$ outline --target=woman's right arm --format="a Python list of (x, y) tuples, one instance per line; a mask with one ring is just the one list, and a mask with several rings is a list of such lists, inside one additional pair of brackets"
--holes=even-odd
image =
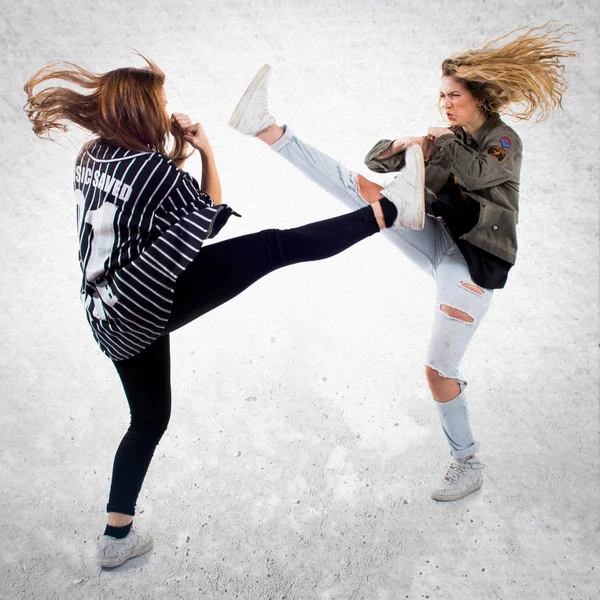
[(404, 151), (411, 145), (418, 144), (422, 149), (425, 161), (428, 161), (436, 150), (435, 144), (426, 137), (411, 137), (407, 136), (393, 140), (381, 140), (370, 150), (365, 159), (365, 163), (369, 169), (380, 173), (395, 172), (401, 170), (404, 166)]
[(220, 205), (222, 201), (222, 195), (220, 179), (217, 169), (212, 149), (209, 145), (207, 149), (199, 150), (201, 156), (202, 164), (202, 172), (201, 189), (212, 197), (214, 205)]
[(201, 124), (199, 123), (192, 124), (188, 116), (180, 113), (174, 113), (172, 116), (173, 121), (184, 133), (184, 139), (196, 149), (199, 151), (202, 163), (202, 173), (201, 190), (211, 196), (214, 204), (219, 205), (222, 201), (222, 195), (220, 179), (216, 165), (212, 148)]

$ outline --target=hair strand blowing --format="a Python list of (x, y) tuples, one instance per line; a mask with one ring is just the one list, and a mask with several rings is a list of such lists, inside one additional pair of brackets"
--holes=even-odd
[(442, 63), (442, 75), (456, 77), (462, 83), (479, 99), (484, 100), (482, 108), (487, 115), (502, 113), (520, 120), (526, 120), (537, 114), (536, 122), (546, 119), (553, 110), (562, 107), (562, 98), (567, 89), (562, 60), (579, 56), (577, 52), (567, 46), (579, 40), (569, 39), (573, 34), (566, 25), (551, 27), (550, 21), (541, 26), (531, 28), (509, 41), (505, 40), (525, 28), (517, 29), (484, 44), (481, 48), (453, 54)]
[[(135, 151), (155, 151), (176, 161), (187, 157), (182, 132), (172, 130), (170, 120), (165, 110), (162, 92), (166, 76), (157, 65), (139, 53), (148, 65), (143, 68), (120, 68), (101, 74), (95, 74), (75, 64), (67, 62), (50, 63), (36, 72), (24, 85), (27, 100), (24, 109), (36, 135), (50, 138), (53, 131), (68, 131), (68, 123), (73, 123), (111, 144)], [(58, 80), (82, 89), (88, 93), (56, 85), (34, 92), (34, 88), (51, 80)], [(175, 139), (173, 150), (167, 151), (170, 133)]]

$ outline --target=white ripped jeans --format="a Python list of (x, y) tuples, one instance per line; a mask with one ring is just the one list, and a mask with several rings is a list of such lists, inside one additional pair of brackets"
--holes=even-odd
[[(479, 447), (471, 433), (464, 392), (466, 381), (459, 372), (459, 367), (468, 346), (490, 304), (493, 291), (475, 285), (470, 276), (467, 264), (443, 221), (437, 217), (426, 216), (424, 230), (385, 230), (381, 233), (414, 263), (432, 276), (436, 283), (436, 298), (433, 326), (425, 363), (443, 376), (459, 381), (461, 391), (459, 397), (446, 403), (438, 403), (443, 429), (454, 457), (463, 458), (476, 452)], [(323, 153), (304, 143), (285, 126), (285, 134), (271, 148), (321, 187), (353, 210), (364, 207), (365, 201), (359, 194), (356, 174)], [(461, 311), (461, 319), (452, 317), (442, 310), (442, 306)]]

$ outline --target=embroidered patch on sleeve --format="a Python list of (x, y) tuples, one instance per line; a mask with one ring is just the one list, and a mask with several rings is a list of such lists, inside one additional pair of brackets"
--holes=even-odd
[(511, 146), (511, 142), (509, 138), (505, 136), (503, 136), (500, 140), (500, 142), (503, 148), (510, 148)]
[(505, 159), (507, 155), (504, 149), (496, 146), (492, 146), (487, 149), (487, 153), (494, 157), (495, 158), (500, 162), (501, 162)]

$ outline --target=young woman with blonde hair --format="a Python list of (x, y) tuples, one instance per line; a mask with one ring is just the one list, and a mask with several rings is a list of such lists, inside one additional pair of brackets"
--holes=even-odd
[[(522, 146), (517, 133), (500, 119), (502, 113), (522, 120), (537, 115), (539, 121), (559, 107), (566, 88), (562, 60), (578, 54), (568, 48), (570, 33), (562, 27), (553, 28), (548, 24), (527, 30), (516, 30), (477, 49), (455, 54), (443, 61), (439, 108), (450, 125), (430, 127), (426, 136), (380, 140), (367, 155), (365, 162), (370, 169), (379, 173), (402, 171), (411, 148), (421, 147), (425, 158), (426, 216), (423, 230), (386, 232), (388, 237), (408, 258), (434, 277), (437, 289), (433, 327), (424, 370), (453, 459), (444, 479), (431, 493), (434, 500), (454, 501), (479, 489), (483, 484), (482, 464), (475, 455), (479, 447), (473, 436), (469, 422), (465, 392), (467, 383), (458, 368), (471, 340), (490, 305), (494, 289), (503, 288), (517, 253), (517, 225)], [(267, 105), (267, 87), (270, 68), (267, 64), (256, 75), (232, 115), (230, 125), (244, 134), (255, 136), (339, 200), (354, 209), (381, 198), (382, 187), (337, 162), (294, 136), (288, 127), (276, 125)]]
[[(40, 70), (24, 85), (28, 99), (25, 109), (37, 136), (65, 129), (72, 122), (94, 135), (77, 156), (74, 174), (74, 187), (77, 206), (80, 266), (83, 271), (81, 297), (93, 335), (103, 352), (112, 359), (124, 388), (131, 411), (131, 423), (116, 453), (107, 508), (108, 524), (100, 542), (100, 566), (114, 567), (151, 549), (152, 537), (132, 527), (136, 502), (153, 453), (167, 426), (171, 407), (169, 333), (234, 297), (266, 274), (285, 266), (330, 257), (387, 227), (419, 227), (423, 220), (423, 155), (418, 147), (407, 157), (411, 167), (394, 180), (394, 202), (385, 198), (345, 215), (289, 230), (266, 230), (203, 247), (203, 241), (216, 235), (235, 211), (221, 202), (221, 186), (211, 146), (202, 126), (181, 113), (167, 114), (163, 72), (149, 60), (147, 68), (123, 68), (96, 75), (72, 63), (55, 63)], [(181, 169), (190, 154), (190, 147), (200, 153), (202, 164), (201, 183)], [(53, 79), (84, 89), (88, 94), (56, 84), (34, 93), (34, 88)], [(170, 135), (176, 140), (169, 150)]]

